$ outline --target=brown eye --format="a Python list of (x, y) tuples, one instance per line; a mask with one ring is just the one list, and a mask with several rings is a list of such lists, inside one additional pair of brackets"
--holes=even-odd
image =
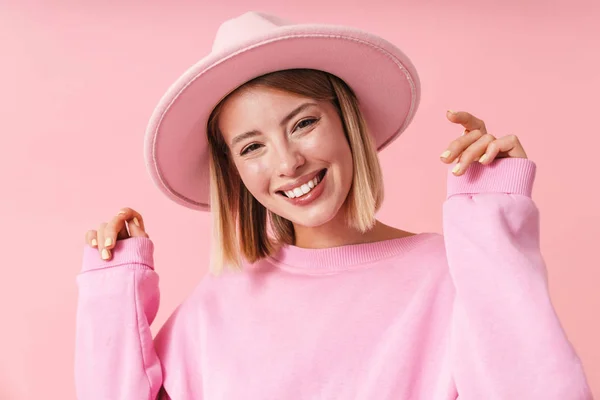
[(313, 124), (318, 120), (314, 118), (309, 118), (301, 121), (296, 125), (296, 128), (298, 128), (302, 129), (307, 127)]
[(250, 152), (255, 151), (250, 149), (254, 148), (252, 147), (254, 146), (259, 146), (259, 145), (255, 143), (246, 147), (241, 151), (240, 155), (244, 155)]

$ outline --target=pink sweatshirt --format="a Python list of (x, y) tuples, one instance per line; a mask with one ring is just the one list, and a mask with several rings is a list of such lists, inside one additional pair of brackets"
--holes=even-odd
[(399, 399), (472, 400), (515, 399), (564, 400), (593, 399), (579, 358), (566, 336), (549, 297), (545, 264), (540, 251), (539, 212), (531, 196), (537, 166), (531, 160), (504, 158), (485, 166), (476, 162), (459, 178), (448, 171), (448, 194), (443, 206), (443, 234), (425, 232), (411, 237), (323, 249), (307, 249), (286, 245), (273, 257), (245, 267), (244, 273), (226, 272), (220, 277), (207, 274), (152, 338), (150, 327), (159, 306), (159, 278), (153, 264), (153, 242), (146, 238), (132, 238), (117, 242), (111, 261), (101, 260), (97, 249), (85, 246), (82, 271), (77, 277), (79, 292), (76, 332), (75, 382), (78, 399), (141, 400), (164, 399), (251, 400)]

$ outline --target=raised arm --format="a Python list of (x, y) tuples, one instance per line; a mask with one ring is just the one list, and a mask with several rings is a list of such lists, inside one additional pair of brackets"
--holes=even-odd
[(580, 361), (562, 327), (549, 297), (546, 268), (540, 249), (539, 212), (531, 197), (536, 168), (535, 162), (524, 158), (505, 158), (496, 160), (488, 165), (473, 163), (463, 176), (455, 176), (448, 171), (448, 196), (443, 207), (443, 225), (449, 268), (456, 290), (452, 331), (452, 359), (455, 382), (460, 399), (503, 399), (586, 400), (593, 399)]
[(79, 292), (76, 321), (75, 372), (76, 395), (79, 400), (105, 399), (118, 400), (157, 399), (163, 381), (160, 361), (155, 350), (150, 329), (159, 307), (159, 278), (153, 266), (153, 243), (148, 237), (131, 237), (117, 242), (111, 247), (112, 256), (111, 260), (102, 260), (99, 250), (86, 244), (84, 249), (82, 269), (76, 279)]

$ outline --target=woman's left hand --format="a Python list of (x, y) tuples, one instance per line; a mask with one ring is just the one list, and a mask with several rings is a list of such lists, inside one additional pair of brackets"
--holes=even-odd
[(440, 156), (443, 162), (450, 163), (455, 160), (459, 160), (452, 172), (457, 176), (462, 175), (473, 161), (478, 161), (483, 164), (489, 164), (496, 158), (528, 158), (517, 136), (513, 135), (509, 135), (499, 138), (497, 138), (487, 132), (484, 122), (472, 115), (466, 112), (453, 112), (449, 110), (446, 115), (449, 120), (454, 123), (461, 124), (464, 128), (463, 135), (451, 142), (446, 151)]

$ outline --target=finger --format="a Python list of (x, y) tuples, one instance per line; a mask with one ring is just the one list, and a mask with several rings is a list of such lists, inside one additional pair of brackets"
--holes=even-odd
[(118, 215), (122, 215), (127, 221), (131, 221), (135, 224), (139, 226), (144, 232), (145, 230), (144, 221), (140, 213), (128, 207), (124, 207), (119, 211)]
[(448, 146), (446, 151), (440, 156), (443, 162), (450, 163), (457, 159), (461, 154), (462, 152), (479, 139), (484, 134), (479, 130), (472, 130), (467, 133), (457, 138), (451, 142)]
[(117, 234), (117, 236), (116, 240), (122, 240), (126, 239), (130, 237), (127, 227), (126, 220), (122, 227)]
[(487, 146), (485, 154), (484, 154), (480, 157), (478, 161), (482, 164), (486, 165), (491, 163), (494, 159), (498, 158), (502, 158), (500, 153), (500, 149), (498, 145), (498, 140), (500, 139), (496, 139)]
[(527, 158), (525, 151), (517, 136), (513, 135), (508, 135), (500, 138), (496, 139), (493, 145), (499, 149), (495, 154), (499, 154), (497, 158), (513, 157), (514, 158)]
[(487, 134), (487, 130), (484, 121), (467, 112), (462, 111), (454, 112), (454, 113), (450, 110), (448, 110), (446, 115), (449, 120), (454, 123), (461, 124), (465, 128), (470, 131), (475, 130), (479, 130), (483, 132), (483, 134)]
[(129, 232), (128, 234), (125, 218), (123, 214), (118, 214), (109, 221), (104, 230), (104, 247), (111, 250), (115, 247), (117, 240), (121, 240), (125, 239), (129, 237)]
[(85, 239), (86, 244), (87, 244), (92, 247), (96, 247), (98, 243), (97, 242), (97, 231), (95, 230), (90, 230), (86, 232)]
[(102, 259), (106, 260), (110, 259), (111, 255), (111, 254), (110, 250), (106, 249), (104, 245), (105, 241), (104, 233), (107, 223), (101, 223), (97, 231), (98, 250)]
[(468, 147), (460, 156), (460, 162), (456, 165), (452, 171), (456, 176), (462, 175), (475, 160), (478, 160), (485, 154), (488, 147), (491, 143), (495, 141), (495, 137), (488, 134), (481, 137), (475, 142)]
[(149, 235), (140, 227), (136, 225), (133, 221), (134, 220), (129, 220), (128, 223), (129, 232), (132, 238), (133, 237), (144, 237), (149, 238)]

